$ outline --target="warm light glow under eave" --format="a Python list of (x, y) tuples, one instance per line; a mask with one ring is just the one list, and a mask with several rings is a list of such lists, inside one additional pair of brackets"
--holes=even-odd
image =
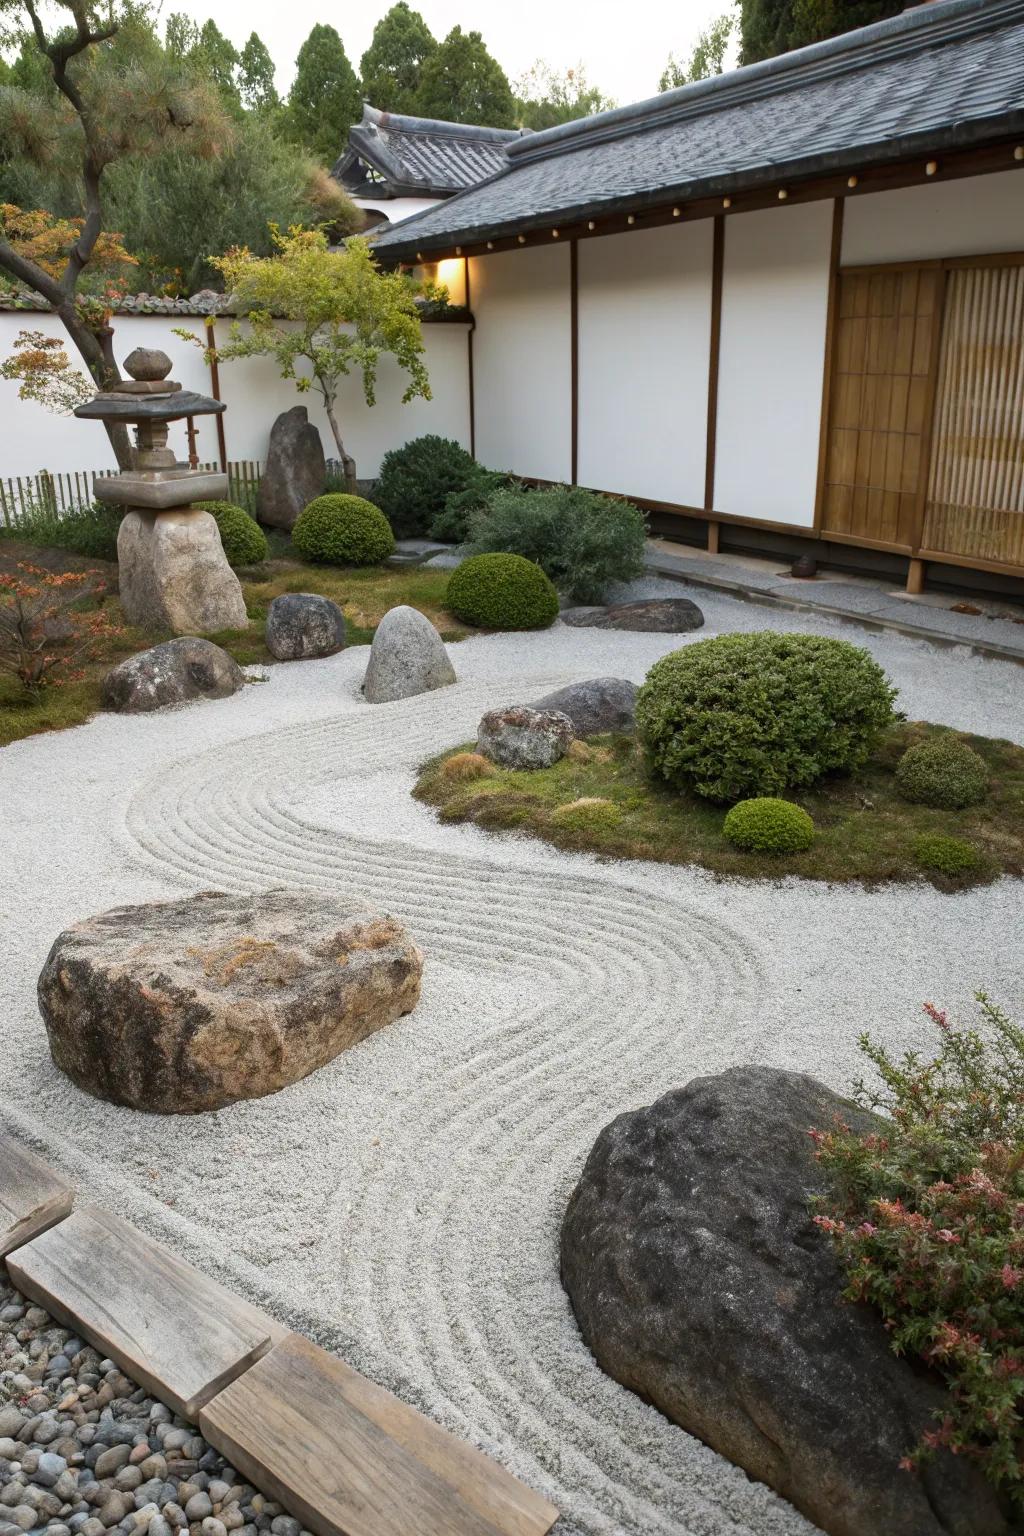
[(442, 259), (437, 264), (437, 281), (448, 289), (450, 303), (465, 304), (465, 267), (463, 257)]

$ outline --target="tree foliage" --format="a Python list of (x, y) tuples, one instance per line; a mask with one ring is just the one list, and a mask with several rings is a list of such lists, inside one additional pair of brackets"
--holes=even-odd
[(316, 24), (302, 45), (297, 56), (295, 78), (289, 95), (286, 123), (292, 137), (325, 165), (332, 165), (346, 146), (349, 128), (361, 118), (361, 96), (358, 81), (338, 32), (330, 25)]
[(421, 15), (403, 0), (398, 0), (376, 24), (370, 45), (361, 58), (362, 94), (373, 106), (386, 111), (413, 115), (417, 112), (423, 65), (439, 46)]
[(488, 51), (479, 32), (464, 32), (456, 25), (424, 62), (418, 99), (418, 111), (423, 117), (504, 128), (514, 128), (516, 119), (515, 103), (509, 81), (501, 67)]
[(540, 59), (514, 83), (515, 107), (518, 126), (537, 131), (611, 109), (617, 104), (594, 86), (589, 85), (582, 63), (559, 74)]
[(741, 63), (748, 64), (852, 30), (900, 13), (905, 9), (904, 0), (741, 0), (740, 9)]
[(671, 54), (659, 81), (659, 91), (663, 92), (713, 76), (723, 73), (725, 65), (725, 56), (736, 26), (736, 17), (728, 12), (715, 19), (706, 30), (700, 34), (686, 63), (676, 60)]
[[(315, 388), (322, 398), (349, 487), (355, 490), (356, 466), (344, 443), (335, 409), (341, 379), (353, 372), (360, 373), (366, 405), (373, 406), (381, 356), (390, 352), (409, 377), (402, 401), (431, 396), (414, 286), (400, 273), (382, 273), (375, 265), (366, 240), (352, 239), (342, 251), (330, 249), (322, 232), (293, 229), (285, 233), (273, 229), (275, 254), (261, 259), (244, 249), (230, 251), (216, 262), (234, 296), (239, 313), (247, 317), (248, 329), (235, 322), (229, 343), (218, 350), (222, 360), (262, 355), (275, 359), (283, 378), (292, 380), (301, 393)], [(188, 332), (179, 332), (185, 339), (196, 340)]]
[(275, 84), (275, 74), (273, 62), (269, 51), (257, 33), (253, 30), (242, 49), (239, 62), (238, 85), (242, 103), (248, 110), (260, 113), (275, 110), (280, 103)]

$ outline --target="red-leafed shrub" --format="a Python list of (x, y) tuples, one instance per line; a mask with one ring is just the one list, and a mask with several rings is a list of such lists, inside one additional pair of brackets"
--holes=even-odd
[(83, 676), (83, 664), (97, 657), (104, 643), (121, 632), (101, 605), (84, 610), (82, 604), (102, 599), (108, 588), (97, 571), (55, 573), (23, 561), (12, 573), (0, 573), (0, 670), (15, 678), (27, 698), (36, 699), (46, 686), (55, 687)]
[(857, 1100), (881, 1112), (878, 1133), (858, 1135), (843, 1123), (812, 1131), (818, 1159), (831, 1176), (834, 1192), (814, 1216), (819, 1228), (831, 1236), (848, 1277), (847, 1299), (870, 1303), (880, 1310), (896, 1353), (915, 1354), (942, 1373), (949, 1388), (948, 1409), (902, 1461), (909, 1471), (942, 1448), (975, 1460), (1019, 1508), (1024, 1508), (1024, 1132), (1024, 1032), (981, 993), (981, 1028), (960, 1028), (929, 1003), (925, 1008), (940, 1033), (939, 1053), (930, 1061), (913, 1051), (896, 1060), (866, 1034), (859, 1041), (882, 1081), (880, 1091), (857, 1084)]

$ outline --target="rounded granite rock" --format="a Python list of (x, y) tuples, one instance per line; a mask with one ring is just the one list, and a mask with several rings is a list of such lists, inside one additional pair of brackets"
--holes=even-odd
[(568, 685), (534, 701), (530, 707), (535, 710), (560, 712), (569, 718), (579, 738), (612, 732), (628, 732), (634, 728), (636, 698), (639, 691), (638, 686), (625, 678), (603, 677)]
[(335, 654), (344, 648), (346, 641), (346, 629), (344, 613), (338, 605), (322, 595), (310, 593), (285, 593), (273, 599), (268, 610), (265, 633), (267, 647), (276, 660), (284, 661), (320, 658)]
[(280, 891), (232, 896), (207, 892), (178, 901), (117, 908), (75, 924), (56, 938), (38, 980), (38, 999), (54, 1062), (80, 1089), (113, 1103), (157, 1114), (197, 1113), (273, 1093), (309, 1074), (370, 1034), (413, 1009), (419, 998), (423, 956), (396, 919), (320, 893)]
[(425, 615), (410, 606), (402, 605), (389, 610), (384, 616), (374, 635), (363, 687), (366, 700), (372, 704), (400, 700), (456, 683), (456, 674), (441, 636)]
[(208, 640), (193, 636), (182, 636), (126, 658), (107, 673), (101, 685), (101, 703), (106, 710), (125, 713), (141, 713), (203, 699), (226, 698), (245, 686), (245, 676), (233, 658), (224, 650)]
[(533, 770), (550, 767), (561, 759), (575, 738), (573, 724), (568, 715), (552, 710), (540, 710), (519, 705), (487, 712), (481, 719), (478, 730), (477, 751), (501, 767), (512, 770)]

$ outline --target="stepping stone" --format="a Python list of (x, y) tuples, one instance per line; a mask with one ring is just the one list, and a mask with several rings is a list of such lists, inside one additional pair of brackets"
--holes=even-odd
[(12, 1281), (26, 1295), (113, 1360), (128, 1376), (193, 1423), (203, 1405), (288, 1332), (256, 1307), (236, 1297), (118, 1217), (98, 1207), (86, 1207), (20, 1249), (7, 1262)]
[(657, 598), (632, 601), (604, 607), (579, 607), (562, 610), (559, 616), (563, 623), (572, 627), (587, 627), (644, 632), (679, 633), (694, 630), (703, 626), (704, 618), (700, 609), (690, 600), (683, 598)]
[(246, 1478), (288, 1509), (319, 1536), (543, 1536), (558, 1517), (557, 1509), (482, 1454), (307, 1340), (293, 1333), (216, 1397), (201, 1411), (200, 1432)]
[(9, 1136), (0, 1136), (0, 1260), (68, 1216), (72, 1208), (75, 1192), (45, 1162)]

